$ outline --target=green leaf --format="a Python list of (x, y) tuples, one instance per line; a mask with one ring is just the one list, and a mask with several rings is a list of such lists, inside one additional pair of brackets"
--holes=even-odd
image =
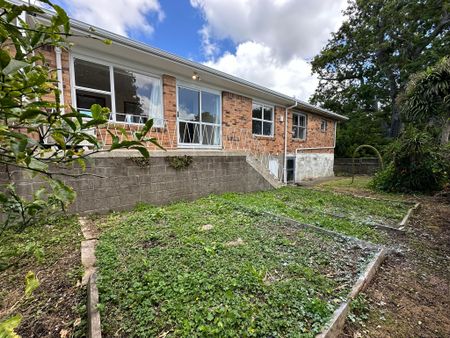
[(133, 149), (135, 149), (139, 151), (144, 158), (149, 158), (150, 156), (149, 152), (148, 151), (145, 147), (133, 147)]
[(25, 296), (28, 297), (32, 294), (35, 289), (39, 286), (39, 282), (35, 275), (32, 271), (30, 271), (26, 274), (25, 281)]
[(98, 119), (102, 118), (102, 108), (99, 104), (95, 104), (91, 106), (90, 110), (92, 114), (92, 118), (94, 119)]
[(64, 116), (62, 116), (62, 118), (72, 130), (72, 131), (76, 131), (77, 129), (77, 127), (74, 121), (72, 121), (72, 119), (68, 117)]
[(138, 140), (142, 140), (142, 138), (146, 136), (146, 135), (152, 127), (154, 123), (154, 121), (153, 119), (149, 119), (145, 124), (141, 131), (141, 132), (136, 133), (136, 136)]
[(1, 69), (5, 68), (10, 62), (11, 58), (9, 54), (6, 50), (2, 49), (0, 51), (0, 65)]
[(53, 189), (54, 195), (58, 200), (65, 204), (67, 204), (71, 202), (75, 199), (76, 195), (75, 191), (70, 187), (66, 185), (61, 181), (57, 180), (54, 180), (49, 182), (49, 183)]
[(2, 70), (2, 72), (4, 75), (8, 75), (12, 74), (25, 67), (30, 66), (30, 64), (26, 62), (14, 59), (11, 59), (11, 60), (7, 66)]
[(37, 159), (33, 158), (31, 158), (29, 164), (28, 163), (28, 168), (37, 170), (42, 171), (47, 171), (48, 167), (46, 163), (42, 162)]
[(51, 136), (59, 146), (63, 149), (67, 148), (66, 147), (66, 143), (65, 138), (61, 133), (57, 132), (53, 132), (52, 134), (51, 132)]
[(33, 119), (40, 115), (45, 115), (47, 114), (43, 111), (38, 109), (28, 109), (24, 111), (23, 111), (19, 118), (21, 122), (27, 119)]
[(22, 319), (22, 315), (18, 314), (14, 316), (1, 322), (0, 323), (0, 337), (3, 338), (22, 338), (18, 335), (14, 331), (19, 325)]

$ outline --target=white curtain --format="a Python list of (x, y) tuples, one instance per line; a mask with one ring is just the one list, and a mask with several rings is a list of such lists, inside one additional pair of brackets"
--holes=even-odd
[(149, 117), (154, 119), (154, 127), (164, 127), (164, 115), (163, 110), (161, 92), (162, 94), (161, 85), (161, 80), (156, 78), (149, 78), (152, 84), (151, 89), (150, 101), (149, 110)]

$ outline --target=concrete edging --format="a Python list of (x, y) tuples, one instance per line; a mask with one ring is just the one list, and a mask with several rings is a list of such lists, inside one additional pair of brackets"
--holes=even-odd
[(88, 338), (101, 338), (101, 329), (100, 314), (98, 309), (99, 297), (98, 289), (96, 283), (96, 271), (89, 277), (89, 281), (87, 285), (87, 306), (88, 328)]
[(96, 283), (96, 278), (97, 278), (95, 265), (96, 261), (95, 252), (95, 247), (97, 243), (96, 231), (88, 225), (85, 217), (79, 217), (79, 221), (83, 235), (85, 240), (81, 242), (81, 261), (85, 271), (82, 280), (82, 285), (87, 285), (87, 314), (88, 328), (87, 337), (92, 338), (101, 338), (101, 329), (100, 314), (98, 309), (99, 297), (98, 289)]
[(379, 267), (384, 260), (388, 252), (387, 248), (381, 248), (367, 267), (364, 273), (360, 275), (360, 276), (350, 292), (346, 301), (341, 304), (337, 310), (335, 310), (332, 317), (326, 325), (324, 330), (315, 337), (317, 338), (334, 338), (339, 336), (345, 324), (347, 316), (350, 311), (351, 301), (362, 291), (367, 287), (375, 275)]
[(415, 204), (415, 205), (408, 210), (407, 213), (399, 224), (400, 227), (404, 227), (407, 223), (412, 215), (414, 210), (415, 210), (420, 206), (420, 202), (416, 203)]

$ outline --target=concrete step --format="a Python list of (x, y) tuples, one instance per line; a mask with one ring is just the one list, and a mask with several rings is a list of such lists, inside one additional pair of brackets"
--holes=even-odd
[(269, 170), (261, 164), (261, 162), (254, 157), (250, 155), (247, 155), (246, 159), (249, 164), (273, 187), (275, 188), (279, 188), (285, 186), (285, 184), (271, 174)]

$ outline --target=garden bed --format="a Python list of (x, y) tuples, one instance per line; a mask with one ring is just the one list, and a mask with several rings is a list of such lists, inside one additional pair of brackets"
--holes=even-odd
[[(102, 230), (96, 253), (99, 269), (98, 282), (103, 335), (172, 337), (189, 336), (297, 336), (312, 337), (321, 331), (334, 312), (345, 299), (377, 249), (362, 242), (308, 228), (298, 227), (286, 220), (235, 206), (229, 201), (246, 203), (251, 196), (268, 203), (286, 195), (295, 196), (297, 190), (307, 193), (306, 189), (289, 188), (261, 194), (213, 196), (190, 203), (180, 203), (162, 208), (142, 206), (130, 213), (114, 214), (96, 223)], [(358, 234), (362, 236), (374, 229), (369, 228)], [(286, 210), (296, 210), (280, 201)], [(257, 204), (263, 209), (266, 204)]]
[[(76, 217), (65, 217), (44, 226), (31, 227), (20, 233), (7, 231), (1, 234), (0, 253), (0, 321), (17, 314), (22, 315), (22, 320), (16, 332), (23, 337), (84, 337), (86, 330), (85, 310), (86, 298), (85, 289), (80, 286), (80, 282), (83, 271), (80, 260), (80, 242), (82, 238), (78, 222)], [(39, 286), (29, 298), (24, 298), (25, 278), (28, 271), (32, 271), (39, 280)], [(14, 306), (13, 311), (8, 310)]]
[(348, 195), (302, 188), (286, 187), (273, 191), (260, 192), (251, 194), (240, 194), (234, 193), (226, 194), (216, 197), (257, 211), (270, 212), (292, 218), (300, 222), (314, 225), (339, 232), (343, 234), (378, 243), (384, 242), (385, 235), (373, 228), (378, 225), (397, 227), (411, 206), (409, 202), (360, 198)]

